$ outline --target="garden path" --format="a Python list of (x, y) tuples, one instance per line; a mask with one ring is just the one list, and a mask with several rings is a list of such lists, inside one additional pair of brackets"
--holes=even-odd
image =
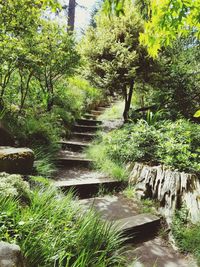
[(70, 140), (63, 140), (60, 142), (62, 146), (58, 161), (59, 166), (59, 170), (55, 177), (55, 185), (64, 191), (74, 189), (80, 200), (79, 200), (84, 209), (89, 209), (94, 208), (99, 212), (104, 220), (114, 221), (122, 233), (126, 238), (127, 242), (124, 246), (124, 254), (127, 259), (127, 266), (143, 267), (150, 267), (154, 266), (161, 267), (196, 267), (197, 265), (189, 258), (185, 257), (173, 249), (167, 241), (162, 239), (158, 234), (160, 227), (160, 217), (147, 213), (141, 213), (140, 208), (137, 202), (131, 201), (124, 196), (121, 192), (127, 184), (109, 177), (108, 176), (93, 169), (92, 164), (93, 160), (86, 157), (84, 149), (88, 147), (95, 138), (97, 131), (109, 131), (122, 125), (122, 119), (116, 119), (99, 120), (101, 114), (107, 111), (112, 105), (122, 105), (119, 101), (114, 99), (110, 106), (101, 106), (87, 114), (81, 119), (76, 121)]

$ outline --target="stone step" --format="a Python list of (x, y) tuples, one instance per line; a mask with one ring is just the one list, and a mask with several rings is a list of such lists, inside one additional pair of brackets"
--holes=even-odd
[(97, 115), (93, 115), (93, 114), (86, 113), (85, 115), (84, 113), (84, 118), (91, 120), (96, 120)]
[(89, 210), (93, 208), (99, 213), (104, 220), (109, 221), (115, 222), (121, 233), (123, 237), (125, 237), (126, 242), (137, 242), (145, 240), (156, 235), (158, 230), (160, 226), (160, 218), (154, 215), (150, 214), (140, 214), (140, 208), (136, 202), (128, 200), (121, 192), (116, 195), (107, 195), (103, 197), (99, 197), (81, 200), (80, 199), (80, 203), (84, 209)]
[(70, 157), (60, 157), (56, 160), (56, 164), (60, 167), (70, 168), (74, 167), (78, 167), (91, 168), (93, 162), (92, 160), (80, 157), (81, 158), (77, 157), (72, 157), (68, 156)]
[(137, 243), (146, 240), (153, 237), (157, 235), (159, 230), (161, 226), (161, 218), (152, 214), (148, 213), (143, 213), (145, 214), (140, 214), (121, 219), (116, 221), (116, 225), (119, 227), (119, 231), (120, 231), (123, 237), (125, 237), (126, 241), (124, 242), (128, 243), (130, 242), (133, 243)]
[[(97, 106), (96, 111), (104, 112), (106, 109), (106, 107), (98, 107)], [(108, 107), (107, 106), (107, 108), (108, 108)]]
[(88, 133), (91, 132), (95, 132), (97, 131), (102, 127), (98, 126), (93, 126), (79, 125), (75, 125), (74, 124), (73, 129), (75, 132), (83, 133), (88, 132)]
[(95, 126), (103, 124), (101, 123), (103, 122), (98, 120), (84, 119), (78, 119), (76, 122), (81, 125), (91, 126)]
[(90, 111), (92, 115), (97, 116), (101, 115), (103, 112), (100, 110), (92, 110)]
[(59, 145), (60, 143), (62, 147), (62, 149), (65, 149), (76, 152), (81, 152), (85, 149), (89, 147), (89, 144), (88, 144), (84, 142), (72, 141), (68, 140), (70, 141), (59, 141)]
[(62, 180), (53, 182), (55, 186), (60, 189), (64, 192), (68, 192), (69, 190), (73, 190), (80, 199), (83, 199), (92, 197), (98, 193), (100, 189), (104, 188), (107, 192), (115, 190), (116, 191), (120, 191), (123, 187), (124, 189), (124, 183), (123, 183), (119, 181), (110, 179), (106, 177), (90, 177), (92, 178), (83, 177), (82, 179), (76, 178), (78, 179)]
[(72, 138), (76, 138), (76, 139), (89, 141), (94, 139), (96, 138), (96, 134), (90, 133), (86, 133), (72, 132)]

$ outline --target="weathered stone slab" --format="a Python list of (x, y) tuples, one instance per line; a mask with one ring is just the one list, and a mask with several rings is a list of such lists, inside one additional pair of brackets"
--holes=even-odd
[[(135, 163), (132, 169), (129, 180), (130, 184), (134, 184), (137, 194), (141, 198), (152, 198), (158, 200), (160, 203), (160, 212), (171, 222), (172, 217), (176, 209), (181, 207), (181, 205), (185, 205), (189, 213), (189, 217), (191, 221), (195, 223), (200, 221), (200, 182), (198, 177), (194, 175), (176, 171), (168, 169), (165, 167), (160, 165), (158, 166), (150, 166), (138, 163)], [(131, 166), (129, 165), (129, 171)]]
[(22, 253), (21, 252), (20, 247), (14, 244), (10, 244), (5, 242), (0, 242), (0, 266), (3, 267), (25, 267), (25, 265)]
[(20, 174), (26, 174), (31, 173), (33, 167), (34, 159), (34, 154), (32, 150), (27, 148), (16, 148), (10, 147), (0, 146), (0, 172), (5, 172), (13, 174), (15, 173)]

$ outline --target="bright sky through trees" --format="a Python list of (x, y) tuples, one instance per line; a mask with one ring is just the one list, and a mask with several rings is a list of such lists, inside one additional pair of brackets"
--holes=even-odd
[[(95, 4), (98, 1), (94, 0), (77, 0), (78, 5), (77, 5), (76, 9), (75, 26), (75, 30), (76, 30), (78, 35), (80, 34), (82, 30), (85, 30), (88, 25), (90, 21), (91, 15), (91, 13)], [(63, 5), (61, 6), (67, 5), (69, 4), (69, 0), (59, 0), (59, 2)], [(60, 17), (63, 21), (64, 20), (66, 19), (66, 24), (67, 22), (66, 16), (63, 13)]]

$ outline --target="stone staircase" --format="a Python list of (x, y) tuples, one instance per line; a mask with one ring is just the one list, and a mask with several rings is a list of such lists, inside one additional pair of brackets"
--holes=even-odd
[(107, 196), (107, 195), (101, 198), (96, 197), (99, 191), (103, 189), (106, 192), (120, 192), (126, 185), (126, 183), (111, 178), (92, 169), (93, 160), (87, 158), (83, 150), (88, 147), (92, 140), (96, 138), (96, 132), (103, 129), (102, 126), (102, 121), (98, 121), (98, 116), (102, 114), (108, 106), (104, 106), (91, 111), (91, 113), (87, 114), (82, 118), (76, 121), (75, 125), (74, 125), (70, 140), (64, 140), (60, 141), (62, 148), (57, 161), (59, 168), (59, 170), (55, 178), (55, 186), (65, 192), (73, 189), (79, 198), (81, 204), (86, 209), (94, 208), (101, 213), (103, 219), (115, 222), (123, 236), (126, 237), (126, 241), (133, 242), (141, 238), (150, 238), (148, 237), (156, 234), (160, 225), (160, 218), (151, 214), (139, 214), (139, 211), (135, 212), (135, 210), (127, 206), (123, 200), (115, 196), (117, 195)]
[[(161, 218), (149, 213), (142, 213), (137, 203), (133, 201), (129, 201), (121, 192), (127, 184), (123, 182), (111, 178), (97, 171), (92, 168), (93, 160), (87, 158), (83, 150), (90, 146), (92, 140), (96, 138), (96, 132), (99, 130), (104, 130), (102, 122), (98, 120), (98, 116), (103, 113), (108, 106), (103, 106), (87, 114), (82, 118), (76, 121), (70, 140), (64, 140), (60, 141), (62, 148), (57, 162), (59, 166), (59, 170), (54, 180), (55, 186), (65, 192), (73, 190), (76, 194), (84, 210), (95, 209), (101, 216), (103, 220), (113, 222), (116, 226), (120, 234), (124, 240), (123, 253), (127, 260), (127, 266), (148, 267), (154, 266), (163, 267), (197, 267), (196, 263), (191, 259), (187, 259), (176, 251), (163, 239), (158, 234), (161, 225)], [(103, 196), (99, 197), (99, 192), (103, 192)], [(104, 121), (105, 128), (107, 126)]]

